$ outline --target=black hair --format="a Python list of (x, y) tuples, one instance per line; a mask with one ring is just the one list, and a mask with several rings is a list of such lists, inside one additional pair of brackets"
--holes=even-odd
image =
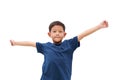
[(65, 32), (65, 26), (62, 22), (58, 21), (52, 21), (54, 22), (50, 23), (49, 28), (49, 33), (51, 31), (52, 27), (54, 27), (56, 25), (62, 26), (62, 27)]

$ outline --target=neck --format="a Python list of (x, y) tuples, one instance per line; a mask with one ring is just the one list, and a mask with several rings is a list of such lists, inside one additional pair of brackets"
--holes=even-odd
[(55, 45), (60, 45), (62, 43), (60, 42), (54, 42)]

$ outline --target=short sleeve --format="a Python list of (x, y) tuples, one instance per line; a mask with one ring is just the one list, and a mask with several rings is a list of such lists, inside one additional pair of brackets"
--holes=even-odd
[(80, 42), (78, 40), (77, 36), (74, 37), (70, 39), (69, 38), (69, 43), (72, 49), (74, 50), (78, 47), (80, 46)]
[(43, 49), (44, 51), (43, 44), (42, 43), (36, 42), (36, 48), (38, 53), (42, 53), (43, 55)]

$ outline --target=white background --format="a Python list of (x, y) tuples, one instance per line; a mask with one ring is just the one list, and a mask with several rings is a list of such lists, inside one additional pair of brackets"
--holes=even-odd
[(109, 22), (109, 28), (100, 30), (85, 38), (81, 41), (81, 47), (80, 47), (75, 51), (73, 59), (72, 78), (72, 80), (120, 80), (120, 27), (120, 13), (119, 9), (120, 7), (119, 0), (0, 0), (0, 80), (39, 80), (41, 76), (42, 65), (43, 61), (43, 55), (37, 53), (36, 49), (32, 47), (15, 46), (15, 47), (11, 46), (9, 40), (12, 39), (18, 41), (33, 41), (46, 42), (51, 41), (47, 34), (49, 25), (52, 21), (57, 20), (61, 21), (66, 25), (66, 29), (67, 35), (64, 39), (68, 39), (73, 37), (79, 34), (83, 31), (87, 29), (95, 26), (99, 24), (101, 21), (106, 20)]

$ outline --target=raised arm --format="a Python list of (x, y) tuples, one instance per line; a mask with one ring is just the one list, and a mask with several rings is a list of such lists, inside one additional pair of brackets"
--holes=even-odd
[(83, 32), (79, 35), (78, 36), (78, 41), (79, 41), (85, 37), (95, 32), (100, 29), (105, 28), (109, 27), (108, 26), (108, 22), (106, 21), (101, 22), (99, 25), (98, 25), (87, 30)]
[(18, 41), (10, 40), (11, 45), (14, 46), (29, 46), (36, 47), (36, 43), (35, 42), (23, 41)]

